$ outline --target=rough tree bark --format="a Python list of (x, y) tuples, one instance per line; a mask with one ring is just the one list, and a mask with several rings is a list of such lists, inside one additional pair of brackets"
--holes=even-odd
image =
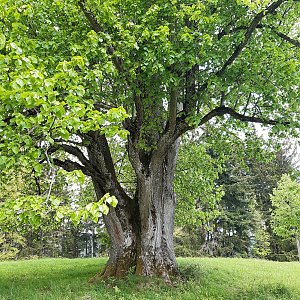
[(173, 187), (173, 181), (179, 144), (178, 140), (169, 148), (164, 158), (152, 156), (149, 161), (149, 165), (140, 169), (133, 162), (137, 176), (137, 191), (139, 206), (141, 233), (140, 243), (138, 251), (136, 270), (136, 275), (156, 275), (161, 276), (167, 280), (170, 280), (170, 276), (177, 275), (178, 271), (175, 256), (173, 244), (174, 215), (176, 202)]
[[(115, 209), (111, 207), (108, 215), (103, 217), (106, 228), (111, 240), (111, 246), (109, 250), (109, 259), (101, 275), (105, 278), (113, 276), (120, 278), (126, 276), (130, 268), (135, 267), (136, 263), (137, 235), (138, 237), (137, 231), (136, 233), (137, 226), (135, 226), (136, 222), (134, 218), (134, 207), (131, 202), (131, 199), (125, 199), (119, 195), (118, 200), (118, 205)], [(94, 185), (97, 197), (101, 198), (103, 194), (97, 181), (94, 181)]]

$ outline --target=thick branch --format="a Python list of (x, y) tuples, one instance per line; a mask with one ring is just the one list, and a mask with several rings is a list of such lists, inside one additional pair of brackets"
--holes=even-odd
[(143, 105), (140, 94), (136, 94), (136, 92), (134, 92), (134, 100), (136, 111), (136, 117), (138, 128), (140, 128), (142, 124), (144, 117), (143, 109)]
[(224, 73), (228, 66), (230, 66), (238, 57), (247, 44), (251, 37), (253, 33), (265, 15), (273, 13), (284, 1), (285, 0), (280, 0), (273, 3), (269, 6), (265, 9), (267, 10), (261, 12), (255, 16), (250, 25), (245, 33), (245, 36), (243, 41), (238, 45), (233, 53), (225, 63), (222, 68), (218, 71), (216, 73), (217, 76), (221, 76)]
[[(91, 27), (96, 33), (103, 32), (103, 28), (102, 28), (94, 15), (87, 7), (85, 0), (79, 0), (78, 3), (79, 6), (82, 11), (86, 17)], [(112, 58), (113, 63), (120, 73), (121, 72), (123, 71), (123, 64), (122, 59), (114, 56)], [(107, 48), (107, 52), (109, 55), (113, 55), (114, 53), (114, 47), (111, 45), (110, 44)]]
[(286, 125), (290, 125), (290, 121), (284, 121), (271, 119), (263, 118), (264, 117), (247, 116), (239, 113), (229, 107), (222, 106), (215, 109), (205, 116), (202, 119), (199, 125), (201, 125), (205, 123), (210, 119), (215, 116), (221, 116), (227, 114), (228, 114), (232, 117), (241, 121), (246, 122), (258, 123), (266, 125), (275, 125), (279, 124)]
[[(80, 147), (84, 146), (83, 142), (68, 140), (67, 143), (70, 144), (75, 145)], [(58, 144), (66, 143), (66, 141), (62, 139), (55, 138), (53, 139), (55, 143), (60, 143)]]
[(82, 151), (78, 148), (77, 147), (65, 144), (60, 144), (59, 147), (60, 148), (64, 150), (66, 152), (74, 156), (80, 161), (83, 166), (89, 170), (89, 172), (93, 173), (97, 172), (96, 171), (90, 162), (85, 156)]
[(59, 159), (55, 158), (54, 157), (53, 162), (56, 166), (60, 167), (69, 172), (71, 172), (77, 170), (81, 170), (84, 174), (88, 176), (92, 176), (92, 174), (83, 166), (76, 162), (69, 160), (65, 160), (63, 161)]
[(195, 129), (197, 127), (203, 125), (215, 117), (223, 116), (227, 114), (228, 115), (243, 122), (247, 122), (258, 123), (266, 125), (274, 125), (281, 124), (286, 126), (290, 125), (290, 121), (285, 121), (265, 118), (261, 117), (251, 116), (244, 115), (239, 113), (233, 109), (229, 107), (224, 106), (220, 106), (212, 110), (204, 116), (202, 118), (197, 126), (192, 126), (187, 124), (184, 120), (178, 119), (177, 123), (176, 130), (172, 139), (173, 142), (183, 134), (189, 130)]
[(169, 126), (167, 131), (163, 134), (159, 140), (157, 146), (157, 150), (153, 151), (152, 158), (153, 161), (159, 160), (163, 160), (170, 146), (172, 145), (173, 141), (173, 137), (176, 129), (177, 123), (177, 104), (178, 90), (174, 87), (171, 91), (170, 100), (168, 109), (169, 113)]
[(108, 142), (105, 136), (96, 132), (90, 132), (89, 137), (93, 140), (92, 141), (87, 148), (90, 160), (97, 166), (97, 170), (99, 175), (103, 180), (102, 186), (105, 191), (115, 195), (116, 197), (120, 196), (124, 199), (130, 199), (130, 198), (120, 184), (117, 177), (114, 164)]
[[(300, 48), (300, 42), (279, 31), (278, 31), (273, 27), (259, 24), (256, 28), (270, 28), (273, 32), (284, 40), (290, 43), (299, 48)], [(227, 31), (225, 29), (221, 31), (218, 35), (218, 39), (221, 39), (222, 37), (231, 33), (237, 32), (242, 30), (246, 30), (250, 27), (244, 26), (240, 26)]]

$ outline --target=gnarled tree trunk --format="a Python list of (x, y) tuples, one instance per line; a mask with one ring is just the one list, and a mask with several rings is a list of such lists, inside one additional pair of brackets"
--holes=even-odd
[[(118, 204), (116, 208), (110, 208), (109, 214), (103, 218), (109, 235), (111, 239), (111, 247), (109, 251), (109, 259), (105, 268), (102, 273), (103, 278), (111, 276), (122, 277), (126, 275), (130, 269), (134, 269), (137, 275), (154, 276), (158, 276), (162, 277), (168, 282), (173, 275), (178, 273), (173, 244), (174, 215), (176, 202), (173, 187), (173, 181), (179, 143), (175, 142), (167, 151), (163, 158), (158, 155), (149, 156), (147, 160), (141, 161), (136, 153), (140, 150), (129, 151), (130, 158), (136, 173), (137, 179), (137, 183), (136, 194), (133, 200), (120, 191), (116, 184), (110, 181), (110, 184), (114, 186), (114, 194), (118, 200)], [(98, 197), (102, 197), (104, 193), (102, 181), (96, 177), (92, 179)]]
[(141, 231), (141, 235), (136, 270), (136, 274), (141, 275), (157, 275), (169, 280), (171, 275), (177, 275), (177, 265), (175, 257), (173, 242), (174, 216), (176, 202), (173, 187), (173, 183), (175, 167), (178, 149), (178, 141), (168, 149), (165, 159), (153, 156), (147, 168), (143, 168), (137, 172), (137, 190), (139, 205)]
[[(108, 215), (103, 217), (106, 228), (111, 240), (111, 246), (109, 250), (109, 259), (101, 275), (106, 278), (112, 276), (120, 278), (126, 276), (130, 268), (135, 267), (136, 261), (137, 237), (138, 237), (137, 228), (138, 215), (135, 216), (137, 209), (131, 199), (122, 195), (118, 195), (118, 206), (115, 208), (111, 207)], [(100, 187), (94, 180), (94, 185), (98, 198), (102, 198), (103, 194)]]

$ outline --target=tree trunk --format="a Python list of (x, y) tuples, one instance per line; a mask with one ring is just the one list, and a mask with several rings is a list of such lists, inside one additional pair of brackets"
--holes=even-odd
[[(109, 259), (101, 275), (103, 278), (112, 277), (122, 278), (128, 274), (128, 271), (136, 266), (137, 230), (136, 220), (134, 214), (134, 204), (131, 199), (124, 198), (120, 195), (118, 195), (118, 204), (116, 208), (110, 207), (110, 210), (107, 216), (104, 216), (104, 221), (106, 228), (111, 240), (111, 245), (109, 251)], [(95, 189), (98, 198), (102, 198), (103, 194), (100, 188), (94, 180)]]
[(300, 261), (300, 238), (298, 235), (296, 238), (296, 242), (298, 254), (299, 263)]
[(176, 276), (178, 272), (177, 265), (175, 257), (173, 241), (174, 219), (175, 207), (176, 203), (175, 194), (173, 188), (173, 182), (176, 162), (179, 143), (177, 141), (169, 150), (163, 162), (160, 158), (151, 160), (148, 170), (144, 170), (144, 172), (137, 173), (137, 186), (141, 227), (141, 240), (138, 251), (138, 257), (136, 269), (136, 274), (150, 276), (154, 275), (158, 276), (162, 276), (165, 280), (169, 281), (171, 276)]
[(98, 198), (102, 197), (104, 193), (108, 192), (116, 196), (118, 200), (118, 204), (116, 208), (111, 207), (108, 215), (104, 217), (106, 228), (111, 239), (111, 246), (109, 252), (109, 259), (105, 268), (102, 273), (102, 277), (107, 277), (111, 276), (122, 277), (126, 275), (130, 269), (134, 270), (136, 275), (151, 276), (158, 276), (163, 277), (166, 281), (170, 281), (172, 276), (178, 274), (177, 264), (175, 257), (173, 242), (174, 216), (176, 202), (173, 187), (173, 182), (176, 162), (179, 145), (179, 141), (175, 141), (164, 153), (158, 151), (147, 155), (141, 155), (141, 150), (132, 147), (128, 154), (136, 173), (137, 180), (136, 193), (134, 199), (129, 198), (115, 180), (108, 179), (106, 187), (103, 186), (103, 178), (94, 177), (93, 181), (96, 193)]

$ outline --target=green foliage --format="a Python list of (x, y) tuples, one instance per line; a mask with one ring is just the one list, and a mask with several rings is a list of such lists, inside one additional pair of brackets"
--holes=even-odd
[(8, 229), (13, 227), (18, 228), (22, 228), (24, 229), (29, 226), (30, 228), (39, 229), (45, 225), (46, 227), (54, 219), (60, 224), (68, 218), (73, 224), (78, 225), (82, 221), (90, 219), (94, 222), (97, 223), (101, 214), (107, 214), (109, 210), (109, 205), (116, 207), (117, 203), (117, 199), (109, 194), (105, 194), (102, 198), (95, 202), (90, 203), (83, 207), (78, 205), (74, 208), (68, 204), (64, 204), (61, 199), (51, 196), (47, 198), (40, 196), (26, 196), (17, 198), (13, 200), (9, 199), (2, 203), (0, 203), (0, 226)]
[[(65, 2), (44, 0), (40, 2), (3, 0), (0, 18), (0, 55), (1, 101), (0, 118), (1, 134), (6, 140), (1, 149), (0, 165), (10, 167), (16, 163), (28, 164), (44, 154), (45, 149), (59, 140), (73, 140), (75, 135), (97, 130), (111, 136), (118, 134), (124, 138), (128, 133), (122, 126), (121, 122), (130, 115), (134, 117), (134, 94), (143, 97), (143, 123), (140, 131), (139, 146), (146, 150), (156, 149), (154, 134), (162, 133), (169, 114), (163, 102), (170, 101), (170, 90), (175, 87), (182, 91), (186, 86), (186, 76), (195, 65), (204, 68), (194, 76), (198, 86), (207, 86), (202, 95), (195, 94), (188, 101), (198, 103), (196, 109), (186, 112), (184, 116), (190, 124), (198, 124), (203, 116), (220, 103), (220, 99), (226, 92), (226, 104), (235, 108), (241, 113), (247, 109), (250, 115), (257, 115), (257, 110), (266, 118), (278, 115), (280, 119), (287, 118), (292, 124), (287, 128), (281, 123), (273, 131), (291, 130), (299, 124), (293, 113), (298, 110), (299, 54), (270, 29), (274, 28), (297, 37), (299, 33), (294, 28), (298, 20), (299, 4), (294, 4), (289, 8), (289, 0), (278, 9), (277, 15), (266, 15), (260, 27), (255, 32), (255, 36), (233, 64), (228, 66), (222, 76), (216, 75), (245, 36), (242, 28), (247, 28), (257, 13), (266, 8), (268, 1), (239, 1), (231, 0), (226, 2), (211, 0), (194, 3), (187, 1), (161, 1), (154, 3), (139, 1), (87, 1), (86, 6), (101, 24), (99, 32), (90, 29), (90, 25), (76, 1)], [(233, 123), (226, 127), (243, 127), (242, 123)], [(183, 103), (187, 101), (184, 96), (180, 96), (179, 102)], [(43, 143), (48, 147), (36, 148)], [(232, 20), (232, 11), (235, 18), (234, 27)], [(248, 105), (250, 98), (254, 105)]]
[(207, 224), (210, 219), (215, 218), (218, 214), (217, 205), (223, 195), (222, 187), (217, 185), (216, 181), (222, 169), (221, 165), (223, 157), (213, 157), (209, 154), (209, 150), (210, 145), (203, 142), (196, 141), (186, 138), (183, 142), (179, 155), (178, 160), (175, 179), (175, 189), (177, 197), (177, 206), (176, 223), (181, 226), (185, 225), (190, 226), (200, 226), (204, 224)]
[[(228, 141), (224, 144), (221, 136), (212, 145), (210, 141), (209, 130), (206, 135), (202, 136), (198, 142), (188, 139), (183, 140), (183, 146), (179, 155), (178, 168), (175, 181), (178, 194), (177, 201), (178, 210), (176, 217), (177, 226), (174, 233), (175, 241), (175, 251), (180, 256), (196, 256), (200, 255), (249, 257), (266, 258), (283, 261), (294, 261), (296, 256), (294, 242), (290, 239), (279, 238), (270, 226), (271, 210), (272, 205), (269, 194), (275, 186), (283, 173), (293, 171), (290, 153), (292, 147), (282, 146), (279, 151), (274, 152), (277, 147), (270, 147), (254, 136), (249, 134), (246, 140), (239, 139), (235, 136), (226, 135), (222, 138)], [(217, 201), (213, 192), (216, 187), (222, 187), (223, 194)], [(211, 186), (206, 196), (204, 186)], [(197, 215), (200, 206), (201, 213)], [(211, 145), (213, 150), (209, 150)]]
[(266, 222), (263, 218), (263, 216), (261, 212), (264, 208), (260, 207), (259, 208), (256, 202), (256, 208), (255, 206), (252, 210), (253, 218), (253, 234), (254, 232), (252, 239), (253, 245), (251, 251), (251, 255), (252, 255), (257, 258), (267, 258), (271, 254), (270, 241), (270, 235), (266, 227)]
[(282, 177), (278, 184), (278, 187), (273, 190), (273, 194), (271, 195), (271, 199), (274, 209), (272, 216), (273, 216), (272, 223), (274, 230), (279, 236), (286, 237), (300, 237), (300, 187), (299, 183), (286, 174), (282, 176)]
[[(81, 171), (67, 172), (57, 172), (53, 182), (48, 173), (44, 171), (41, 178), (33, 178), (33, 173), (27, 174), (23, 169), (17, 175), (11, 171), (6, 174), (1, 174), (0, 181), (1, 186), (0, 193), (0, 235), (11, 236), (18, 236), (24, 240), (24, 245), (16, 244), (11, 238), (6, 240), (2, 255), (2, 260), (17, 255), (18, 258), (37, 256), (41, 257), (48, 256), (78, 257), (80, 255), (91, 255), (88, 253), (84, 254), (80, 249), (85, 249), (91, 241), (91, 237), (85, 233), (98, 228), (93, 237), (93, 255), (97, 255), (99, 251), (105, 251), (107, 247), (107, 241), (100, 242), (100, 235), (104, 233), (101, 224), (102, 214), (108, 211), (108, 206), (116, 206), (116, 199), (107, 195), (98, 201), (95, 197), (91, 182), (85, 178)], [(49, 196), (49, 189), (52, 181), (53, 185)], [(11, 253), (10, 248), (14, 248), (15, 252)], [(38, 190), (36, 184), (40, 184)]]
[[(128, 116), (123, 107), (112, 108), (105, 113), (96, 110), (93, 105), (94, 101), (86, 94), (85, 87), (81, 83), (90, 80), (91, 73), (88, 68), (88, 62), (81, 56), (66, 56), (63, 61), (56, 61), (61, 55), (43, 57), (43, 53), (49, 46), (48, 42), (38, 40), (26, 35), (25, 33), (30, 21), (34, 23), (32, 14), (27, 21), (26, 10), (21, 9), (19, 23), (2, 23), (3, 30), (8, 36), (5, 54), (1, 54), (2, 62), (0, 66), (0, 71), (2, 82), (0, 90), (1, 96), (1, 106), (0, 113), (2, 121), (0, 125), (1, 134), (6, 140), (1, 149), (1, 168), (8, 167), (19, 163), (26, 165), (35, 164), (36, 172), (40, 166), (35, 163), (39, 157), (43, 157), (43, 152), (35, 146), (43, 144), (46, 149), (60, 139), (66, 141), (70, 140), (74, 134), (83, 133), (93, 130), (100, 130), (108, 136), (120, 135), (125, 138), (128, 131), (120, 130), (120, 123)], [(13, 10), (19, 11), (17, 7), (12, 7), (4, 11), (4, 18), (10, 17)], [(41, 7), (33, 7), (29, 4), (23, 6), (38, 11)], [(4, 27), (11, 25), (12, 29)], [(10, 80), (6, 77), (9, 72)]]
[(15, 259), (19, 253), (21, 248), (25, 246), (25, 238), (20, 235), (16, 233), (12, 232), (11, 233), (3, 234), (0, 233), (0, 261), (3, 260)]

